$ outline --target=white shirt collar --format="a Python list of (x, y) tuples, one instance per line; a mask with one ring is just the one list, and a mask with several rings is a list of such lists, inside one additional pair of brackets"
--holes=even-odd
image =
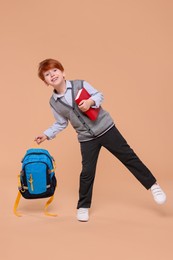
[(66, 94), (67, 90), (67, 89), (71, 89), (72, 87), (72, 85), (70, 81), (66, 80), (66, 89), (64, 93), (65, 94), (59, 94), (54, 91), (53, 92), (53, 96), (56, 101), (57, 99), (62, 97)]

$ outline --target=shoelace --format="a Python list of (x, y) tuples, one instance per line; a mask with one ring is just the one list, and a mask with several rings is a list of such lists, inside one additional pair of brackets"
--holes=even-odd
[(155, 187), (152, 189), (153, 195), (157, 196), (158, 195), (162, 195), (163, 193), (161, 189), (159, 188), (161, 187)]
[(155, 201), (159, 204), (163, 204), (166, 200), (166, 195), (160, 187), (159, 185), (154, 185), (151, 189), (151, 191)]

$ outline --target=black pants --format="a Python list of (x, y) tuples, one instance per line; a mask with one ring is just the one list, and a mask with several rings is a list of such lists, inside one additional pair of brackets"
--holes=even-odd
[(93, 140), (85, 142), (81, 142), (82, 166), (82, 171), (80, 177), (79, 199), (78, 203), (77, 208), (90, 208), (91, 204), (94, 179), (95, 178), (96, 166), (99, 153), (102, 146), (108, 150), (122, 162), (138, 180), (147, 190), (156, 182), (155, 178), (149, 170), (142, 162), (130, 147), (115, 126), (103, 135)]

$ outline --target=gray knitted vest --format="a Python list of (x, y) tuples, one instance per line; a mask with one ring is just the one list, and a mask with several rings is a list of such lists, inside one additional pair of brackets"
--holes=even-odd
[(75, 102), (75, 98), (78, 92), (83, 86), (83, 81), (81, 80), (73, 80), (75, 81), (70, 81), (72, 85), (72, 100), (73, 104), (71, 107), (69, 104), (65, 103), (59, 97), (56, 101), (53, 96), (50, 99), (50, 104), (53, 109), (59, 114), (68, 119), (71, 123), (73, 127), (76, 131), (78, 135), (78, 138), (79, 142), (82, 142), (91, 140), (98, 137), (104, 133), (111, 128), (114, 124), (114, 123), (108, 112), (106, 112), (101, 106), (98, 117), (95, 121), (90, 120), (85, 114), (80, 111), (76, 103)]

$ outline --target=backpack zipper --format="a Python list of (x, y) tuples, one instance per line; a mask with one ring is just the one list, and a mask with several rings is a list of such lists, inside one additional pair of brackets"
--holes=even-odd
[(31, 191), (34, 191), (34, 188), (33, 181), (34, 183), (33, 179), (32, 174), (30, 174), (30, 178), (28, 180), (29, 184), (30, 182)]

